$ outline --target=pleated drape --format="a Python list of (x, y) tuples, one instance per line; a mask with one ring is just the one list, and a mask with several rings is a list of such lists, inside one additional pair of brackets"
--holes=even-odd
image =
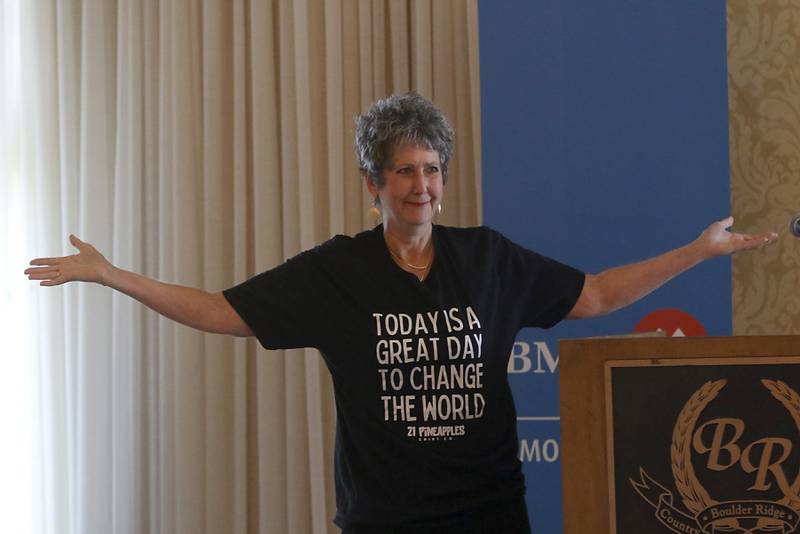
[[(118, 266), (164, 280), (218, 292), (339, 233), (352, 234), (370, 227), (367, 197), (353, 152), (354, 118), (382, 95), (413, 89), (434, 100), (450, 118), (457, 132), (457, 146), (444, 199), (443, 224), (472, 225), (481, 221), (477, 9), (475, 0), (176, 0), (39, 1), (22, 4), (23, 40), (30, 66), (23, 77), (27, 87), (29, 203), (35, 214), (34, 254), (41, 256), (72, 253), (65, 237), (71, 232), (94, 245)], [(32, 292), (40, 323), (36, 338), (41, 374), (43, 531), (50, 533), (335, 533), (332, 457), (335, 417), (331, 383), (321, 358), (314, 350), (264, 351), (253, 341), (201, 333), (163, 319), (129, 298), (97, 285), (75, 284)]]

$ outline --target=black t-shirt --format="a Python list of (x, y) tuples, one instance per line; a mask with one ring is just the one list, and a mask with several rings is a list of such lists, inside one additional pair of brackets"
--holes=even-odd
[(517, 332), (525, 326), (549, 328), (564, 318), (576, 302), (584, 285), (584, 273), (525, 249), (486, 227), (462, 229), (433, 225), (435, 260), (424, 282), (395, 265), (385, 245), (381, 226), (353, 237), (338, 236), (223, 293), (266, 349), (318, 347), (333, 377), (337, 411), (335, 474), (337, 497), (336, 523), (341, 527), (398, 525), (444, 517), (491, 502), (516, 498), (524, 493), (524, 483), (517, 455), (516, 413), (507, 379), (507, 364)]

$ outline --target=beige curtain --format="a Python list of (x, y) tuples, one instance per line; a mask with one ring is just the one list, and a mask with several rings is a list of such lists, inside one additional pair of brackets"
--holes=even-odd
[[(118, 266), (164, 280), (215, 290), (228, 287), (338, 233), (352, 234), (372, 226), (352, 147), (355, 116), (384, 94), (413, 89), (434, 100), (454, 123), (458, 137), (441, 223), (470, 226), (481, 221), (477, 9), (475, 0), (284, 0), (276, 1), (238, 0), (40, 0), (22, 3), (23, 53), (29, 62), (25, 72), (27, 157), (28, 202), (33, 215), (30, 255), (72, 254), (65, 237), (71, 232), (92, 243)], [(40, 483), (44, 533), (333, 533), (334, 498), (332, 460), (335, 413), (327, 370), (315, 351), (265, 352), (254, 342), (198, 333), (157, 316), (134, 301), (100, 286), (78, 285), (32, 291), (38, 320), (35, 344), (41, 368), (43, 471)]]
[(800, 1), (770, 0), (751, 1), (729, 0), (727, 6), (729, 113), (732, 212), (736, 218), (736, 226), (746, 231), (777, 231), (780, 235), (778, 241), (757, 254), (736, 255), (733, 260), (733, 332), (739, 335), (800, 333), (800, 241), (789, 233), (788, 224), (800, 211), (800, 43)]

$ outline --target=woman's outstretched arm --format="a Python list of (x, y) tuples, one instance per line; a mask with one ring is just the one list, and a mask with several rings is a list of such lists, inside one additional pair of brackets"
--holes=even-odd
[(212, 293), (196, 288), (161, 282), (136, 273), (117, 268), (90, 244), (83, 242), (72, 234), (69, 241), (78, 249), (78, 253), (70, 256), (34, 259), (29, 263), (33, 266), (24, 271), (30, 280), (39, 280), (41, 286), (54, 286), (75, 281), (93, 282), (113, 288), (139, 301), (160, 314), (190, 327), (207, 332), (226, 334), (243, 337), (253, 335), (250, 329), (220, 292)]
[(701, 262), (714, 257), (733, 254), (742, 251), (758, 248), (775, 240), (779, 236), (772, 232), (751, 235), (731, 232), (729, 228), (733, 223), (733, 217), (728, 218), (712, 224), (692, 243), (644, 261), (611, 269), (596, 275), (587, 275), (583, 291), (568, 318), (579, 319), (607, 314), (634, 303), (673, 278)]

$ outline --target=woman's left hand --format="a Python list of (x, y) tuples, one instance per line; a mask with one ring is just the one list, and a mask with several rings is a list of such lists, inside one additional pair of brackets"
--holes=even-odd
[(735, 219), (731, 216), (725, 219), (713, 223), (701, 234), (696, 243), (706, 258), (733, 254), (740, 251), (754, 249), (765, 245), (777, 239), (778, 233), (768, 232), (754, 235), (738, 233), (729, 231)]
[(778, 235), (773, 232), (751, 235), (731, 232), (730, 228), (734, 220), (732, 216), (723, 220), (712, 223), (696, 240), (691, 243), (647, 260), (606, 270), (596, 276), (587, 274), (582, 292), (572, 311), (568, 314), (568, 318), (585, 318), (606, 314), (624, 307), (642, 298), (674, 277), (703, 261), (717, 256), (728, 255), (741, 251), (760, 247), (777, 239)]

